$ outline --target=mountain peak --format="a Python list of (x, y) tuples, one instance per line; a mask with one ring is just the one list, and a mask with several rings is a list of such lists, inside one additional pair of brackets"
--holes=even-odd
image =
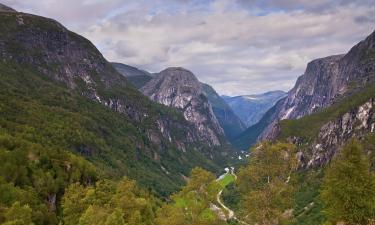
[(0, 3), (0, 12), (18, 12), (12, 8)]
[(181, 84), (188, 84), (188, 81), (198, 84), (199, 82), (199, 81), (194, 74), (190, 71), (184, 68), (180, 67), (170, 67), (163, 70), (157, 75), (167, 78), (167, 77), (175, 79), (175, 81)]
[(152, 100), (167, 106), (176, 108), (183, 112), (185, 119), (193, 123), (199, 132), (199, 136), (201, 140), (215, 146), (221, 145), (221, 140), (220, 140), (224, 133), (215, 116), (211, 105), (208, 101), (207, 97), (204, 92), (202, 85), (192, 72), (180, 67), (170, 67), (157, 74), (154, 78), (141, 88), (141, 91)]

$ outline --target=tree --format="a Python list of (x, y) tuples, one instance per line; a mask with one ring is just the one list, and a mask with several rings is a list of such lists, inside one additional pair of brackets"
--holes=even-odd
[(20, 206), (22, 205), (18, 202), (16, 202), (6, 211), (5, 216), (6, 222), (3, 224), (8, 225), (31, 225), (35, 224), (32, 222), (32, 210), (28, 205)]
[(244, 220), (251, 224), (255, 223), (263, 225), (275, 224), (279, 224), (288, 219), (283, 212), (292, 206), (292, 187), (289, 182), (292, 171), (296, 169), (297, 165), (295, 154), (295, 147), (290, 144), (279, 143), (275, 144), (263, 143), (254, 149), (249, 164), (245, 167), (241, 169), (238, 175), (238, 184), (239, 190), (242, 195), (242, 211), (241, 213)]
[(363, 150), (359, 143), (353, 140), (347, 146), (343, 148), (340, 154), (332, 161), (331, 165), (327, 168), (321, 193), (321, 197), (326, 206), (324, 211), (330, 222), (334, 223), (342, 221), (349, 225), (360, 224), (367, 224), (371, 219), (375, 219), (375, 179), (374, 175), (370, 170), (370, 164), (368, 158), (364, 155)]
[(210, 209), (210, 204), (213, 202), (218, 191), (219, 184), (215, 181), (215, 175), (201, 168), (193, 168), (188, 184), (178, 193), (172, 196), (173, 203), (169, 204), (165, 204), (157, 211), (156, 225), (187, 225), (191, 224), (202, 225), (216, 225), (227, 224), (223, 221)]

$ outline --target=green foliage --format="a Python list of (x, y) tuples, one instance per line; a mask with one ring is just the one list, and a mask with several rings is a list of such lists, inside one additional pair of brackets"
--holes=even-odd
[[(115, 94), (125, 96), (135, 102), (135, 107), (140, 107), (149, 112), (147, 118), (141, 123), (134, 122), (124, 115), (114, 112), (101, 104), (94, 102), (67, 88), (63, 84), (56, 83), (43, 76), (29, 67), (6, 63), (0, 63), (0, 131), (11, 136), (38, 144), (45, 148), (59, 149), (59, 151), (71, 151), (80, 155), (91, 161), (99, 170), (101, 176), (116, 178), (126, 175), (138, 181), (141, 186), (150, 189), (153, 193), (164, 197), (177, 190), (184, 184), (181, 174), (188, 174), (191, 168), (197, 165), (202, 165), (207, 169), (215, 171), (218, 166), (201, 153), (205, 151), (205, 145), (201, 145), (197, 148), (186, 146), (186, 154), (178, 149), (173, 143), (161, 143), (166, 149), (161, 151), (160, 146), (156, 146), (150, 142), (145, 131), (149, 129), (157, 129), (155, 122), (158, 117), (168, 117), (181, 123), (186, 123), (181, 114), (160, 105), (152, 103), (135, 90), (114, 88), (105, 92), (110, 96)], [(185, 139), (186, 135), (183, 129), (170, 131), (178, 138)], [(47, 174), (43, 182), (49, 179)], [(19, 174), (23, 169), (18, 167)], [(162, 167), (169, 171), (168, 175)], [(17, 179), (22, 179), (21, 173)]]
[(223, 188), (232, 183), (235, 181), (235, 176), (231, 174), (226, 174), (223, 178), (218, 181), (218, 183), (219, 183), (222, 188), (223, 186)]
[(325, 204), (325, 212), (329, 220), (330, 221), (335, 223), (340, 221), (350, 225), (361, 224), (367, 224), (371, 219), (375, 219), (375, 177), (374, 173), (370, 172), (370, 165), (368, 159), (364, 154), (361, 145), (356, 141), (352, 141), (342, 149), (341, 153), (335, 158), (327, 170), (324, 178), (324, 182), (321, 197)]
[(240, 208), (241, 193), (240, 193), (236, 184), (237, 183), (232, 183), (226, 186), (226, 187), (223, 191), (221, 197), (223, 201), (224, 205), (225, 205), (229, 208), (235, 211), (238, 211)]
[[(3, 163), (0, 166), (0, 207), (8, 209), (17, 202), (26, 205), (32, 209), (32, 218), (34, 223), (39, 224), (43, 223), (56, 224), (57, 220), (56, 216), (54, 212), (57, 206), (56, 202), (62, 195), (65, 187), (70, 183), (75, 182), (80, 182), (84, 184), (93, 183), (96, 179), (96, 172), (93, 166), (87, 161), (68, 152), (36, 144), (23, 140), (22, 138), (5, 135), (0, 129), (0, 159)], [(5, 218), (0, 210), (0, 222)]]
[(311, 170), (307, 171), (300, 171), (294, 175), (291, 181), (293, 186), (295, 190), (294, 195), (294, 218), (291, 224), (300, 225), (321, 225), (325, 221), (325, 217), (322, 211), (322, 203), (319, 197), (319, 191), (321, 186), (323, 175), (322, 170)]
[(157, 202), (155, 198), (138, 188), (134, 181), (125, 178), (117, 183), (106, 180), (98, 181), (95, 186), (85, 187), (79, 184), (72, 184), (67, 190), (62, 200), (63, 220), (66, 225), (74, 224), (85, 225), (97, 224), (104, 225), (118, 224), (139, 225), (152, 225), (153, 223)]
[(172, 197), (173, 202), (169, 204), (165, 204), (157, 211), (156, 225), (188, 225), (192, 224), (207, 225), (215, 225), (226, 224), (224, 221), (220, 220), (216, 214), (210, 209), (210, 203), (214, 201), (221, 186), (216, 182), (214, 174), (211, 173), (200, 168), (196, 168), (191, 171), (191, 176), (187, 185), (178, 193), (173, 196)]
[(262, 225), (271, 224), (278, 224), (288, 220), (290, 216), (283, 215), (285, 211), (292, 208), (292, 195), (293, 187), (289, 183), (291, 174), (296, 168), (296, 161), (294, 156), (295, 152), (295, 147), (290, 144), (279, 143), (272, 145), (268, 143), (262, 143), (254, 149), (249, 163), (246, 167), (241, 169), (238, 175), (238, 184), (239, 190), (242, 196), (241, 212), (243, 220), (249, 223), (257, 223)]
[(31, 225), (35, 224), (32, 222), (32, 209), (27, 205), (21, 206), (19, 202), (15, 202), (10, 208), (6, 210), (5, 215), (5, 225)]

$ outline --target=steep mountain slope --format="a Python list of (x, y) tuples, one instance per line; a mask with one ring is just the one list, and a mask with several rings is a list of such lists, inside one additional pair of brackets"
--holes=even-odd
[(352, 138), (357, 138), (363, 143), (371, 158), (375, 161), (375, 155), (373, 151), (375, 148), (375, 118), (374, 109), (375, 105), (374, 101), (375, 97), (375, 85), (369, 85), (364, 89), (346, 97), (331, 106), (320, 111), (296, 120), (284, 120), (275, 126), (275, 134), (277, 139), (282, 140), (287, 140), (300, 146), (300, 151), (299, 155), (300, 161), (304, 167), (315, 167), (327, 164), (336, 153)]
[(0, 12), (17, 12), (15, 10), (7, 6), (0, 3)]
[(153, 78), (153, 75), (150, 73), (146, 71), (127, 65), (120, 63), (112, 63), (113, 67), (121, 74), (126, 77), (128, 81), (132, 84), (138, 89), (140, 89), (142, 87)]
[[(352, 48), (347, 54), (332, 56), (315, 60), (309, 63), (305, 72), (297, 81), (295, 86), (288, 94), (282, 105), (276, 113), (274, 121), (286, 119), (295, 119), (318, 111), (329, 106), (343, 98), (359, 91), (367, 85), (375, 82), (375, 64), (374, 60), (375, 54), (375, 32)], [(273, 135), (274, 125), (270, 125), (261, 136), (261, 138), (272, 138)]]
[(244, 131), (233, 140), (232, 143), (237, 149), (244, 151), (248, 151), (251, 146), (255, 144), (258, 140), (259, 135), (272, 123), (273, 123), (275, 116), (275, 114), (280, 106), (281, 102), (282, 103), (283, 99), (281, 99), (270, 109), (266, 112), (259, 122), (251, 126)]
[(262, 94), (256, 95), (248, 95), (231, 97), (227, 96), (222, 96), (227, 103), (232, 109), (239, 118), (245, 123), (246, 127), (250, 127), (259, 121), (262, 117), (277, 101), (286, 96), (286, 93), (282, 91), (273, 91)]
[(206, 84), (202, 84), (203, 91), (206, 95), (208, 99), (208, 100), (212, 106), (213, 111), (216, 117), (224, 131), (226, 136), (230, 141), (235, 137), (245, 130), (245, 126), (242, 122), (235, 114), (229, 106), (217, 93), (210, 85)]
[(46, 148), (60, 149), (78, 154), (91, 161), (101, 172), (103, 176), (118, 177), (125, 175), (137, 180), (142, 186), (146, 187), (160, 195), (166, 195), (176, 190), (184, 181), (184, 176), (188, 174), (191, 168), (198, 165), (214, 171), (223, 163), (230, 150), (222, 146), (215, 148), (206, 144), (195, 124), (186, 121), (180, 112), (154, 103), (135, 89), (106, 61), (98, 50), (86, 39), (69, 31), (56, 21), (28, 14), (13, 12), (0, 12), (0, 38), (1, 74), (0, 78), (1, 90), (1, 132), (12, 137), (18, 137)]
[(212, 107), (203, 91), (202, 85), (194, 75), (188, 70), (181, 68), (168, 68), (155, 75), (156, 77), (146, 84), (141, 90), (144, 94), (154, 101), (170, 107), (176, 108), (183, 112), (185, 119), (193, 123), (198, 132), (197, 134), (201, 141), (207, 142), (210, 146), (219, 146), (225, 143), (225, 139), (223, 139), (224, 132), (215, 116), (213, 112)]

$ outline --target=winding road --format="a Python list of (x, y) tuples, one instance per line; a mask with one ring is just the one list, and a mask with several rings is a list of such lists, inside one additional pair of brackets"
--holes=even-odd
[[(245, 222), (240, 220), (235, 216), (234, 211), (229, 208), (226, 206), (224, 204), (221, 200), (221, 196), (224, 188), (222, 190), (221, 189), (217, 195), (217, 201), (218, 203), (221, 207), (223, 209), (226, 211), (227, 211), (227, 219), (233, 219), (237, 221), (242, 224), (249, 225), (249, 224)], [(228, 169), (226, 173), (220, 176), (218, 180), (223, 179), (225, 176), (226, 175), (230, 173), (231, 174), (234, 176), (235, 180), (237, 180), (237, 177), (235, 173), (234, 172), (234, 168), (232, 167), (229, 169)]]

